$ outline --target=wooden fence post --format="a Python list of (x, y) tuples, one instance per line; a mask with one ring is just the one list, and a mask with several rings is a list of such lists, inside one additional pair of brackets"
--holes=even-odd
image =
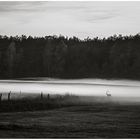
[(2, 92), (0, 95), (0, 104), (2, 100)]
[(21, 99), (21, 90), (19, 94), (19, 99)]
[(48, 93), (47, 99), (49, 100), (50, 99), (50, 95)]
[(43, 99), (43, 93), (41, 91), (41, 99)]
[(10, 101), (11, 91), (8, 93), (8, 101)]

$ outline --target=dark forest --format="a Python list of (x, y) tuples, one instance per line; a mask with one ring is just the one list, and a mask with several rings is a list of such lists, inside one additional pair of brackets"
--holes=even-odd
[(83, 40), (81, 40), (76, 37), (69, 38), (62, 36), (52, 36), (38, 37), (24, 36), (26, 35), (10, 37), (6, 36), (0, 36), (0, 79), (18, 78), (29, 77), (42, 77), (65, 78), (103, 78), (112, 79), (110, 78), (118, 79), (122, 78), (129, 79), (140, 79), (140, 34), (132, 36), (128, 36), (116, 35), (106, 38), (101, 39), (97, 37), (92, 39), (88, 38)]

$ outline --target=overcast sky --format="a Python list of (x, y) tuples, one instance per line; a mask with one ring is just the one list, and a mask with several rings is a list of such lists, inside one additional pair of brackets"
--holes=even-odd
[(76, 36), (82, 39), (88, 37), (88, 36), (92, 38), (96, 36), (101, 37), (107, 37), (114, 34), (121, 34), (125, 35), (136, 34), (140, 32), (140, 1), (134, 2), (123, 2), (119, 1), (115, 2), (108, 1), (110, 2), (101, 1), (97, 2), (93, 1), (86, 2), (74, 1), (68, 2), (64, 1), (58, 2), (59, 1), (40, 2), (34, 1), (36, 2), (29, 2), (25, 1), (19, 2), (4, 2), (0, 1), (0, 34), (5, 35), (19, 35), (23, 34), (36, 36), (55, 35), (59, 35), (72, 36)]

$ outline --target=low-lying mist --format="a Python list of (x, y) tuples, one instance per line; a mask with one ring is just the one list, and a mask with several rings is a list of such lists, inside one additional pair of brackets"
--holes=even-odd
[[(23, 95), (24, 94), (40, 94), (40, 93), (53, 95), (58, 94), (62, 95), (69, 94), (75, 95), (79, 96), (82, 101), (91, 102), (116, 102), (121, 103), (125, 102), (130, 103), (136, 103), (140, 102), (140, 83), (139, 81), (121, 80), (112, 80), (92, 79), (82, 79), (70, 80), (54, 79), (42, 78), (44, 79), (37, 78), (35, 79), (31, 80), (25, 79), (27, 80), (1, 80), (0, 83), (0, 93), (2, 93), (4, 99), (7, 95), (6, 94), (11, 91), (13, 95), (15, 92), (19, 97)], [(106, 96), (106, 91), (109, 91), (110, 97)]]
[(114, 104), (118, 104), (122, 105), (129, 104), (134, 105), (132, 104), (136, 105), (136, 104), (140, 105), (140, 98), (136, 97), (111, 97), (99, 96), (101, 97), (97, 96), (79, 96), (79, 100), (84, 103), (87, 104), (102, 103)]

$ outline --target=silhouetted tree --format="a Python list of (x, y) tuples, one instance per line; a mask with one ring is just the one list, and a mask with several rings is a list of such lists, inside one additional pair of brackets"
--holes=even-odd
[(140, 34), (138, 34), (134, 36), (128, 36), (116, 35), (106, 38), (101, 39), (97, 37), (92, 39), (88, 38), (81, 40), (76, 37), (70, 37), (72, 38), (65, 37), (61, 35), (59, 37), (55, 36), (35, 37), (22, 35), (22, 36), (9, 37), (0, 35), (0, 78), (32, 77), (43, 76), (49, 77), (72, 78), (96, 77), (97, 78), (129, 78), (140, 79)]
[(7, 71), (8, 77), (11, 77), (9, 78), (13, 77), (14, 73), (15, 64), (16, 58), (16, 49), (15, 42), (11, 42), (9, 46), (8, 45), (7, 54)]

